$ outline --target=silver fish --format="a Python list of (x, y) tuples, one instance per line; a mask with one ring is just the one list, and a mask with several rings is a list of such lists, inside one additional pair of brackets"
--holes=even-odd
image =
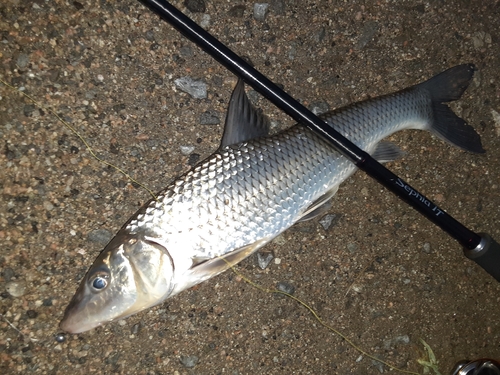
[[(332, 148), (321, 138), (304, 126), (296, 125), (275, 135), (268, 135), (268, 120), (249, 103), (241, 80), (232, 93), (220, 148), (190, 171), (176, 179), (132, 216), (105, 248), (87, 273), (66, 311), (60, 327), (70, 333), (83, 332), (111, 321), (129, 316), (154, 305), (222, 272), (251, 254), (297, 222), (322, 214), (341, 183), (355, 171), (355, 166)], [(397, 131), (405, 129), (424, 129), (465, 150), (478, 153), (483, 152), (479, 135), (443, 103), (459, 99), (472, 79), (474, 66), (469, 64), (452, 68), (427, 81), (399, 92), (354, 104), (322, 116), (330, 125), (380, 161), (394, 160), (402, 153), (397, 147), (381, 140)]]

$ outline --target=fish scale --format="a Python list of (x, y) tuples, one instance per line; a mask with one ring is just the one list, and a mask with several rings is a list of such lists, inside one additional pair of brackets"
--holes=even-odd
[[(297, 125), (276, 135), (235, 146), (229, 146), (212, 155), (200, 165), (160, 193), (156, 201), (150, 201), (151, 212), (149, 219), (143, 218), (132, 222), (128, 229), (132, 234), (140, 230), (153, 231), (165, 239), (166, 248), (171, 252), (191, 251), (194, 257), (207, 257), (220, 256), (237, 248), (253, 243), (258, 239), (266, 237), (271, 239), (292, 225), (300, 218), (300, 214), (327, 191), (347, 178), (355, 170), (355, 166), (307, 128)], [(368, 111), (357, 106), (324, 116), (325, 120), (338, 131), (344, 134), (360, 147), (372, 152), (373, 146), (388, 135), (411, 125), (418, 127), (428, 120), (421, 117), (425, 103), (415, 92), (405, 92), (385, 99), (377, 105), (377, 111)], [(190, 231), (190, 236), (201, 237), (196, 248), (186, 249), (185, 240), (177, 244), (171, 242), (172, 234), (176, 229), (180, 232)], [(401, 100), (412, 100), (416, 103), (407, 111), (398, 110)], [(225, 229), (229, 222), (238, 221), (238, 229), (228, 234)], [(191, 227), (207, 227), (197, 234)], [(260, 226), (252, 225), (259, 216)], [(160, 225), (156, 219), (157, 215), (163, 217)], [(168, 206), (172, 207), (172, 215), (165, 215), (169, 210)], [(383, 113), (391, 114), (390, 122)], [(371, 102), (364, 102), (364, 106), (371, 107)], [(365, 126), (359, 127), (360, 117)], [(165, 202), (166, 196), (175, 198)], [(233, 215), (226, 215), (228, 208)], [(412, 121), (400, 121), (403, 117)], [(168, 192), (173, 189), (177, 192)]]
[[(159, 194), (157, 201), (151, 200), (147, 216), (139, 215), (126, 229), (133, 233), (140, 231), (154, 232), (153, 237), (161, 237), (168, 252), (187, 254), (200, 258), (210, 258), (220, 256), (263, 238), (272, 239), (295, 223), (309, 206), (326, 192), (343, 181), (356, 170), (355, 166), (314, 133), (307, 128), (297, 125), (273, 136), (234, 146), (229, 146), (212, 155), (192, 171), (181, 177)], [(378, 142), (392, 133), (409, 127), (420, 128), (429, 122), (425, 108), (429, 106), (430, 98), (419, 90), (413, 89), (356, 105), (322, 116), (328, 123), (362, 149), (371, 152)], [(237, 222), (231, 233), (227, 233), (226, 228), (229, 222)], [(186, 240), (181, 233), (189, 233), (190, 241)], [(259, 226), (254, 225), (258, 216)], [(225, 215), (229, 207), (231, 214)], [(172, 197), (167, 203), (165, 197)]]
[[(250, 104), (244, 90), (243, 83), (239, 82), (231, 98), (221, 147), (192, 170), (179, 177), (133, 215), (106, 247), (93, 264), (65, 312), (61, 328), (69, 332), (78, 333), (151, 307), (184, 290), (216, 275), (248, 256), (298, 221), (308, 219), (322, 213), (340, 183), (355, 171), (356, 167), (317, 135), (305, 127), (297, 125), (272, 136), (268, 136), (268, 121)], [(474, 69), (472, 65), (462, 65), (450, 69), (423, 83), (397, 93), (368, 100), (323, 115), (326, 122), (361, 148), (380, 160), (392, 160), (402, 153), (394, 146), (380, 141), (394, 132), (408, 128), (425, 129), (454, 145), (471, 152), (483, 152), (479, 136), (474, 130), (442, 103), (459, 98), (471, 80)]]

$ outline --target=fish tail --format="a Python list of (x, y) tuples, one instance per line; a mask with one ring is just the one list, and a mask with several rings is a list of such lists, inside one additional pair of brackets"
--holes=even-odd
[(485, 151), (482, 146), (480, 137), (473, 127), (467, 124), (466, 121), (456, 115), (448, 106), (442, 103), (454, 101), (460, 98), (471, 82), (475, 69), (474, 64), (463, 64), (449, 69), (416, 86), (416, 88), (424, 90), (429, 94), (432, 101), (432, 119), (427, 130), (428, 130), (443, 140), (469, 152), (478, 153), (484, 153)]

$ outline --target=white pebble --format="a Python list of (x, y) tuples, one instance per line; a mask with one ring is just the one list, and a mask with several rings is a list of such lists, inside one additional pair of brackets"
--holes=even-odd
[(19, 297), (24, 295), (26, 291), (26, 284), (23, 280), (19, 280), (17, 281), (12, 281), (6, 284), (5, 288), (10, 295), (14, 297)]
[(181, 153), (186, 156), (191, 154), (194, 151), (195, 147), (193, 146), (180, 146)]

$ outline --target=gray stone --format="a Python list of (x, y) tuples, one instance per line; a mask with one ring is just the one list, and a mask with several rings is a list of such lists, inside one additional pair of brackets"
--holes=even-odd
[(180, 359), (181, 364), (187, 368), (191, 368), (195, 367), (199, 360), (200, 359), (196, 356), (181, 356)]
[(204, 81), (200, 80), (196, 80), (188, 76), (179, 78), (174, 81), (175, 85), (182, 91), (187, 93), (196, 99), (203, 99), (207, 97), (207, 85)]
[(190, 11), (194, 13), (204, 13), (206, 10), (206, 6), (204, 0), (185, 0), (184, 2), (184, 6)]
[(4, 269), (2, 273), (3, 273), (3, 276), (6, 283), (10, 282), (12, 278), (13, 278), (15, 274), (12, 268), (8, 267)]
[(325, 113), (329, 111), (329, 107), (328, 103), (324, 102), (315, 102), (314, 104), (313, 102), (309, 109), (316, 115), (320, 115)]
[(221, 122), (219, 113), (215, 111), (206, 111), (200, 115), (200, 117), (199, 121), (201, 125), (217, 125)]
[(179, 51), (180, 55), (185, 58), (188, 58), (193, 56), (194, 54), (193, 49), (189, 46), (184, 46), (179, 49)]
[(255, 3), (254, 6), (254, 10), (253, 14), (255, 19), (258, 21), (264, 21), (266, 17), (268, 11), (269, 5), (268, 3)]
[(360, 50), (362, 49), (371, 41), (378, 31), (379, 27), (377, 22), (375, 21), (370, 21), (366, 23), (362, 29), (360, 38), (359, 39), (356, 48)]
[(327, 214), (319, 220), (320, 225), (326, 230), (330, 229), (333, 226), (339, 221), (340, 217), (340, 215), (334, 214)]
[(259, 268), (263, 269), (262, 270), (266, 269), (274, 257), (273, 254), (270, 253), (266, 254), (257, 253), (257, 261)]
[(432, 251), (430, 243), (427, 243), (427, 242), (423, 244), (423, 251), (428, 254), (430, 254)]
[(292, 295), (293, 295), (295, 291), (295, 287), (291, 284), (286, 282), (279, 282), (277, 285), (277, 289), (282, 292)]
[(96, 243), (103, 245), (105, 245), (111, 240), (112, 236), (113, 236), (111, 232), (105, 229), (98, 229), (90, 232), (87, 236), (87, 240), (91, 242)]
[(29, 63), (29, 56), (26, 54), (22, 53), (20, 54), (19, 54), (17, 59), (16, 61), (16, 65), (21, 69), (22, 69), (26, 68)]
[(358, 248), (357, 244), (353, 243), (349, 243), (348, 245), (347, 243), (347, 248), (349, 252), (353, 253), (357, 251), (358, 249)]
[(241, 4), (233, 7), (228, 11), (228, 15), (231, 17), (242, 18), (244, 14), (245, 9), (245, 5)]
[(401, 344), (407, 345), (410, 343), (410, 339), (408, 335), (400, 335), (398, 336), (393, 337), (395, 338), (389, 339), (384, 341), (384, 349), (389, 350), (389, 349), (393, 349), (396, 345)]

